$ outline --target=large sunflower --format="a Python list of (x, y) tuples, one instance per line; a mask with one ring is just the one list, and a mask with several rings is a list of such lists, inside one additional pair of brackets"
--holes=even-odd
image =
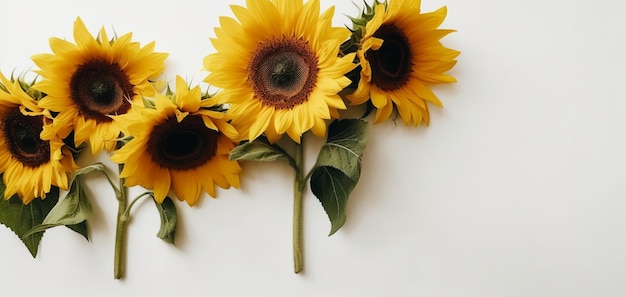
[(447, 11), (445, 7), (430, 13), (420, 13), (420, 0), (391, 0), (387, 3), (375, 2), (373, 16), (362, 29), (362, 35), (357, 53), (361, 68), (361, 77), (356, 91), (347, 97), (353, 104), (362, 104), (371, 99), (371, 103), (377, 108), (375, 123), (383, 121), (389, 117), (395, 108), (405, 124), (419, 125), (421, 123), (429, 124), (429, 113), (426, 101), (442, 107), (441, 102), (427, 85), (457, 82), (454, 77), (445, 73), (453, 67), (460, 52), (443, 46), (439, 40), (455, 30), (437, 29), (446, 17)]
[(337, 109), (346, 109), (345, 103), (337, 94), (351, 82), (344, 75), (355, 67), (354, 54), (338, 57), (340, 44), (350, 36), (349, 29), (331, 27), (334, 7), (321, 14), (319, 0), (313, 0), (303, 3), (299, 0), (246, 0), (247, 8), (235, 5), (230, 6), (238, 20), (227, 17), (220, 17), (221, 27), (215, 29), (216, 38), (211, 40), (217, 52), (204, 58), (204, 66), (210, 73), (204, 81), (224, 90), (215, 97), (221, 103), (230, 104), (229, 113), (233, 115), (233, 124), (244, 137), (252, 141), (264, 132), (271, 142), (276, 142), (285, 132), (298, 144), (303, 133), (310, 130), (316, 135), (324, 136), (326, 132), (326, 120), (338, 116)]
[(238, 174), (241, 170), (238, 162), (229, 160), (229, 153), (235, 146), (233, 139), (238, 137), (238, 132), (227, 122), (226, 113), (210, 108), (216, 105), (213, 99), (201, 100), (202, 94), (198, 86), (190, 90), (181, 77), (176, 78), (176, 93), (171, 97), (160, 94), (156, 94), (154, 107), (135, 106), (128, 114), (114, 117), (126, 133), (134, 138), (115, 152), (111, 159), (125, 166), (119, 177), (126, 178), (126, 185), (130, 186), (139, 185), (154, 191), (155, 199), (161, 203), (171, 190), (177, 198), (194, 206), (203, 190), (215, 198), (214, 183), (222, 188), (239, 187), (239, 179)]
[(103, 149), (110, 151), (114, 149), (120, 130), (117, 124), (111, 119), (112, 115), (125, 114), (131, 107), (131, 101), (141, 101), (142, 95), (153, 96), (154, 92), (150, 82), (163, 72), (167, 54), (154, 52), (154, 41), (141, 48), (138, 42), (131, 42), (132, 32), (110, 40), (103, 27), (96, 38), (89, 33), (81, 19), (77, 18), (74, 24), (74, 37), (76, 44), (57, 38), (50, 38), (50, 46), (54, 54), (38, 54), (31, 58), (40, 69), (36, 72), (44, 78), (35, 87), (48, 95), (39, 103), (42, 107), (56, 113), (50, 132), (41, 136), (45, 139), (53, 138), (56, 132), (64, 139), (73, 129), (76, 146), (88, 141), (94, 154)]
[(0, 172), (5, 185), (4, 198), (8, 199), (17, 194), (26, 205), (36, 198), (45, 198), (46, 194), (50, 192), (52, 186), (67, 190), (69, 175), (77, 168), (71, 152), (58, 137), (48, 140), (39, 139), (44, 125), (44, 112), (37, 105), (37, 101), (24, 90), (19, 80), (10, 81), (0, 73)]

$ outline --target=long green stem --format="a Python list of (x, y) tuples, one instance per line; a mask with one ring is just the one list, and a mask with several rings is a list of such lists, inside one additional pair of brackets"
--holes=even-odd
[(303, 269), (304, 264), (302, 247), (303, 245), (303, 193), (305, 185), (305, 180), (303, 180), (303, 139), (301, 143), (296, 145), (295, 164), (294, 196), (293, 223), (293, 246), (294, 268), (295, 274), (300, 273)]
[[(127, 189), (124, 185), (124, 178), (119, 178), (119, 190), (116, 194), (119, 205), (118, 207), (117, 222), (114, 255), (114, 278), (119, 279), (123, 278), (125, 274), (126, 260), (126, 244), (129, 216), (127, 209), (128, 200), (127, 195)], [(119, 165), (119, 172), (121, 173), (124, 165)]]

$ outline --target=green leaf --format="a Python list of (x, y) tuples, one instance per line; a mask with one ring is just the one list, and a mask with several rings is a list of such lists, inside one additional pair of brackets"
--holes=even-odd
[(59, 198), (59, 191), (57, 187), (52, 187), (50, 192), (47, 194), (45, 199), (35, 199), (25, 206), (21, 200), (16, 194), (7, 200), (3, 199), (4, 195), (5, 185), (0, 182), (0, 222), (12, 230), (21, 240), (26, 246), (33, 257), (36, 257), (40, 242), (43, 236), (43, 232), (29, 235), (27, 233), (31, 228), (42, 223), (44, 218), (50, 211), (57, 202)]
[(361, 158), (367, 142), (368, 136), (368, 123), (362, 120), (347, 119), (335, 121), (329, 125), (329, 130), (326, 144), (324, 144), (320, 150), (316, 164), (316, 166), (327, 166), (335, 168), (341, 171), (352, 179), (359, 180), (361, 168)]
[(82, 222), (77, 224), (71, 225), (66, 225), (66, 227), (81, 235), (88, 241), (89, 241), (87, 222), (88, 221), (84, 221)]
[(323, 166), (315, 168), (311, 176), (311, 190), (321, 203), (329, 218), (331, 223), (331, 230), (328, 236), (332, 235), (342, 227), (346, 220), (346, 206), (349, 195), (358, 182), (350, 178), (339, 170), (331, 167)]
[(361, 158), (367, 142), (368, 134), (368, 123), (362, 120), (348, 119), (335, 121), (329, 125), (329, 129), (327, 141), (320, 150), (317, 161), (311, 172), (310, 182), (311, 190), (321, 203), (331, 222), (330, 236), (342, 227), (346, 219), (346, 207), (349, 196), (357, 184), (361, 174)]
[(296, 168), (296, 164), (292, 157), (287, 154), (283, 149), (276, 145), (272, 145), (264, 138), (260, 137), (253, 141), (244, 143), (234, 148), (230, 153), (229, 159), (234, 160), (259, 161), (269, 162), (281, 159), (287, 161), (291, 167)]
[(175, 236), (177, 224), (177, 217), (176, 208), (174, 202), (167, 196), (162, 203), (158, 203), (157, 201), (153, 199), (159, 212), (161, 223), (159, 232), (157, 233), (157, 237), (169, 243), (174, 244), (175, 242)]
[(87, 174), (96, 171), (101, 172), (105, 172), (105, 168), (103, 164), (101, 163), (97, 163), (90, 165), (79, 169), (79, 170), (76, 171), (76, 176)]
[[(27, 235), (33, 234), (44, 231), (50, 228), (63, 225), (75, 225), (86, 221), (91, 216), (92, 210), (91, 205), (86, 196), (79, 178), (77, 176), (73, 181), (67, 194), (64, 199), (60, 200), (49, 212), (40, 225), (35, 226), (27, 232)], [(86, 232), (84, 233), (78, 232), (86, 237)]]

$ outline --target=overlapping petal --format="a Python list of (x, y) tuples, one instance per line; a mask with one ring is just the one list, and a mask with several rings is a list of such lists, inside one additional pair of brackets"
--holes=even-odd
[[(365, 24), (357, 53), (361, 68), (359, 84), (355, 91), (347, 97), (352, 104), (362, 104), (370, 101), (377, 110), (374, 122), (379, 123), (389, 118), (395, 108), (406, 125), (429, 124), (429, 111), (426, 101), (442, 107), (441, 102), (427, 85), (457, 82), (453, 76), (446, 74), (456, 63), (456, 58), (461, 52), (443, 46), (439, 40), (455, 30), (438, 29), (445, 18), (447, 11), (445, 7), (429, 13), (420, 13), (420, 0), (389, 0), (384, 3), (376, 2), (373, 11), (375, 16)], [(407, 61), (397, 59), (391, 70), (401, 70), (397, 73), (393, 73), (380, 64), (387, 62), (376, 56), (389, 48), (406, 56)]]
[[(140, 186), (152, 190), (157, 201), (161, 202), (170, 194), (192, 206), (196, 204), (203, 191), (214, 197), (216, 196), (214, 185), (224, 188), (239, 187), (239, 173), (241, 169), (237, 161), (229, 160), (228, 155), (235, 146), (233, 139), (238, 137), (238, 133), (230, 123), (224, 112), (212, 110), (205, 106), (205, 101), (209, 99), (202, 100), (199, 87), (189, 88), (181, 77), (176, 77), (176, 92), (171, 96), (157, 94), (154, 100), (154, 107), (135, 105), (129, 113), (114, 117), (115, 121), (133, 138), (111, 156), (112, 161), (125, 165), (120, 176), (126, 179), (126, 186)], [(199, 138), (207, 135), (208, 130), (209, 139)], [(195, 120), (196, 124), (188, 124)]]
[[(339, 45), (351, 35), (347, 28), (336, 28), (331, 26), (334, 8), (330, 8), (320, 15), (320, 0), (311, 0), (304, 3), (299, 0), (256, 0), (246, 2), (246, 7), (233, 5), (232, 10), (236, 18), (220, 17), (220, 27), (215, 29), (216, 38), (211, 40), (217, 52), (206, 56), (204, 60), (204, 68), (210, 72), (204, 81), (223, 90), (215, 97), (221, 104), (230, 104), (229, 113), (233, 118), (233, 124), (240, 132), (242, 140), (253, 140), (265, 133), (271, 142), (276, 142), (285, 133), (295, 141), (299, 143), (303, 133), (312, 130), (317, 136), (324, 136), (326, 129), (325, 121), (337, 114), (336, 110), (347, 108), (337, 93), (351, 83), (344, 75), (357, 66), (353, 62), (355, 57), (354, 53), (339, 58)], [(286, 95), (282, 91), (271, 92), (283, 87), (269, 88), (271, 94), (260, 89), (269, 83), (257, 77), (264, 62), (255, 64), (257, 60), (267, 61), (274, 58), (274, 53), (263, 55), (263, 50), (269, 45), (273, 45), (281, 50), (297, 55), (305, 61), (304, 65), (298, 65), (296, 71), (312, 68), (316, 69), (315, 73), (306, 77), (307, 81), (298, 86), (302, 92)], [(280, 103), (272, 101), (276, 94), (284, 98)], [(309, 52), (316, 59), (306, 59)], [(290, 84), (283, 89), (291, 91)], [(292, 57), (287, 54), (286, 61)], [(284, 65), (269, 64), (277, 67)], [(301, 86), (313, 86), (309, 89)]]
[[(154, 89), (151, 84), (164, 70), (167, 54), (154, 51), (154, 42), (142, 47), (137, 42), (133, 42), (131, 32), (110, 40), (105, 30), (101, 29), (96, 37), (92, 36), (81, 19), (77, 18), (74, 24), (74, 34), (75, 44), (58, 38), (50, 38), (50, 46), (53, 54), (39, 54), (32, 57), (33, 61), (40, 69), (36, 71), (43, 79), (34, 86), (48, 95), (38, 103), (43, 108), (49, 110), (56, 115), (46, 134), (41, 136), (50, 140), (57, 134), (63, 139), (73, 131), (75, 144), (89, 143), (93, 154), (103, 149), (113, 151), (121, 129), (109, 117), (127, 112), (132, 102), (141, 102), (142, 96), (154, 96)], [(111, 108), (106, 104), (86, 102), (80, 98), (81, 90), (77, 89), (81, 82), (89, 87), (95, 83), (110, 83), (109, 88), (119, 92), (115, 97), (117, 108)], [(93, 69), (85, 70), (90, 65)]]
[(8, 199), (16, 194), (26, 205), (36, 198), (44, 199), (53, 186), (64, 190), (68, 190), (68, 180), (77, 167), (71, 152), (65, 145), (61, 138), (55, 137), (49, 140), (41, 140), (39, 137), (43, 127), (46, 115), (37, 105), (37, 101), (25, 91), (18, 79), (11, 81), (0, 73), (0, 172), (5, 186), (4, 199)]

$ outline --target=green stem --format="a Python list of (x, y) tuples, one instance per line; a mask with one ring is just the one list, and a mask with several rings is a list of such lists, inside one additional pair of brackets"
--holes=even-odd
[(295, 163), (294, 198), (293, 221), (293, 247), (294, 267), (294, 271), (296, 274), (302, 272), (304, 263), (302, 245), (303, 247), (303, 238), (302, 234), (303, 226), (303, 193), (305, 185), (305, 181), (303, 178), (303, 139), (300, 144), (296, 144)]
[[(128, 226), (128, 222), (130, 217), (127, 211), (127, 205), (128, 201), (127, 194), (127, 189), (124, 185), (125, 179), (120, 177), (119, 182), (119, 190), (116, 194), (119, 205), (118, 207), (117, 222), (114, 255), (114, 278), (119, 279), (123, 278), (125, 274), (126, 260), (126, 242)], [(119, 165), (119, 172), (121, 173), (124, 165)]]
[(153, 193), (151, 192), (145, 192), (133, 199), (127, 207), (124, 214), (126, 216), (129, 218), (130, 217), (130, 213), (132, 208), (141, 198), (146, 197), (152, 197)]

